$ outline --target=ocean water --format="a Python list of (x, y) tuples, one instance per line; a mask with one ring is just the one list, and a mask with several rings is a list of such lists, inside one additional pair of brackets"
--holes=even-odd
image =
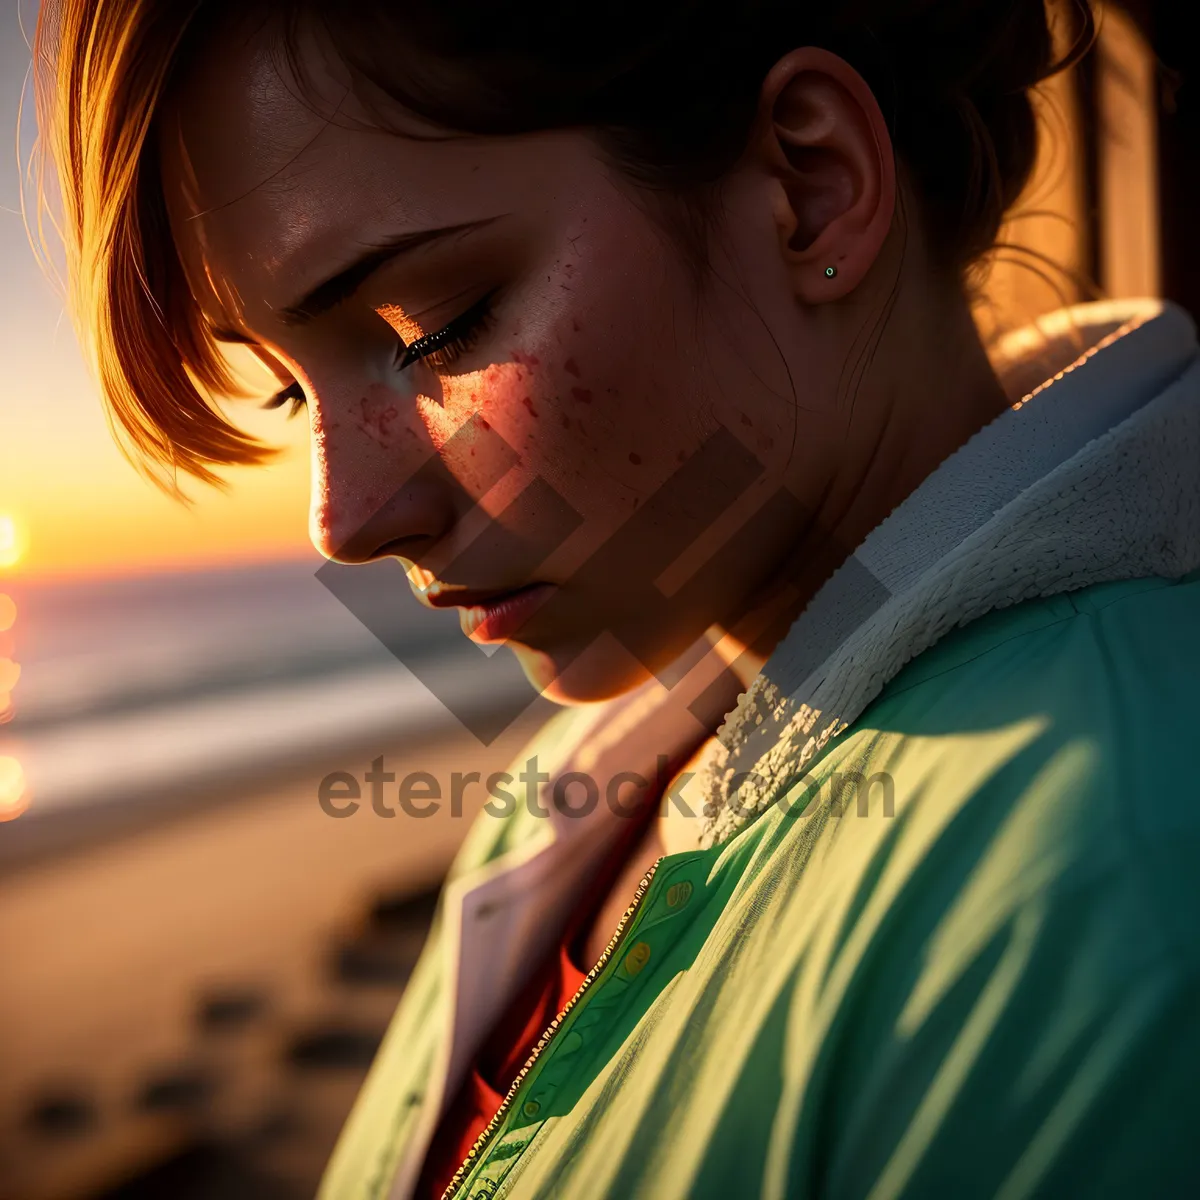
[(14, 718), (0, 727), (0, 755), (17, 758), (27, 783), (28, 807), (17, 820), (0, 825), (0, 843), (8, 830), (67, 812), (140, 801), (233, 775), (311, 759), (375, 738), (384, 745), (463, 727), (463, 714), (499, 708), (518, 712), (532, 697), (517, 668), (501, 669), (461, 633), (456, 612), (429, 612), (414, 601), (399, 563), (389, 560), (366, 567), (334, 567), (339, 594), (352, 590), (354, 613), (318, 577), (319, 559), (212, 570), (40, 584), (0, 583), (17, 604), (16, 620), (6, 637), (22, 672), (13, 693)]

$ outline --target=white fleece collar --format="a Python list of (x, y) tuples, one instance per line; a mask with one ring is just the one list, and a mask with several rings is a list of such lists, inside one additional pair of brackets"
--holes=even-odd
[(706, 811), (700, 842), (705, 846), (726, 840), (762, 811), (774, 795), (859, 715), (905, 665), (951, 630), (995, 609), (1108, 581), (1152, 576), (1179, 577), (1200, 566), (1200, 356), (1193, 322), (1181, 309), (1155, 301), (1122, 301), (1067, 309), (1010, 338), (1010, 349), (1027, 350), (1078, 331), (1089, 348), (1070, 367), (1024, 397), (953, 454), (871, 534), (813, 598), (719, 731), (699, 771)]

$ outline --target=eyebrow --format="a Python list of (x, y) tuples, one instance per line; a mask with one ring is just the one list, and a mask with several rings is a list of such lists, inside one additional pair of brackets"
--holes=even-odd
[[(454, 235), (473, 232), (498, 220), (503, 214), (455, 225), (409, 232), (392, 236), (371, 245), (363, 253), (310, 290), (298, 301), (279, 310), (279, 316), (284, 325), (291, 327), (302, 326), (347, 300), (376, 272), (386, 264), (407, 253)], [(221, 342), (249, 345), (257, 344), (255, 338), (233, 327), (213, 327), (208, 331), (214, 339)]]

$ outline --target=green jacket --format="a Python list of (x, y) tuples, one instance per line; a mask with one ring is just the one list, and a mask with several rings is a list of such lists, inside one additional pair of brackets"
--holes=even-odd
[[(744, 697), (713, 770), (709, 834), (696, 849), (658, 860), (604, 957), (542, 1044), (454, 1185), (458, 1197), (707, 1198), (1071, 1197), (1194, 1194), (1200, 1161), (1190, 1113), (1200, 1071), (1200, 788), (1190, 769), (1200, 705), (1200, 372), (1191, 322), (1170, 311), (1138, 315), (1118, 332), (1130, 361), (1103, 349), (1044, 395), (1066, 412), (1110, 385), (1134, 396), (1103, 437), (1068, 419), (1052, 462), (968, 528), (950, 527), (917, 572), (895, 567), (886, 538), (869, 547), (874, 597), (864, 618), (836, 631), (816, 605), (764, 675), (786, 683)], [(519, 805), (506, 818), (480, 817), (456, 860), (427, 946), (331, 1161), (319, 1200), (399, 1200), (408, 1195), (442, 1104), (584, 880), (615, 819), (545, 819)], [(685, 729), (657, 689), (556, 716), (536, 744), (548, 771), (635, 769), (681, 743)], [(775, 726), (764, 747), (751, 746), (756, 700), (767, 698)], [(966, 460), (935, 472), (932, 488), (961, 488)], [(731, 763), (758, 771), (746, 797), (730, 787)], [(845, 647), (873, 623), (888, 635), (867, 637), (856, 659)], [(906, 513), (897, 510), (890, 547), (905, 545)], [(1012, 579), (1028, 577), (1039, 596), (1013, 593)], [(826, 637), (815, 666), (795, 667)]]

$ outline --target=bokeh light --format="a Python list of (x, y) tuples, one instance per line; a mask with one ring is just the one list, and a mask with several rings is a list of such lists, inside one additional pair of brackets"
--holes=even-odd
[(19, 761), (13, 757), (0, 756), (0, 822), (12, 820), (21, 815), (28, 806), (27, 788), (23, 769)]
[(13, 639), (9, 632), (15, 624), (17, 613), (16, 604), (10, 596), (0, 593), (0, 725), (10, 722), (15, 714), (15, 708), (11, 692), (20, 673), (20, 666), (11, 659)]
[(0, 694), (11, 692), (15, 686), (20, 675), (21, 669), (19, 664), (12, 659), (0, 657)]

